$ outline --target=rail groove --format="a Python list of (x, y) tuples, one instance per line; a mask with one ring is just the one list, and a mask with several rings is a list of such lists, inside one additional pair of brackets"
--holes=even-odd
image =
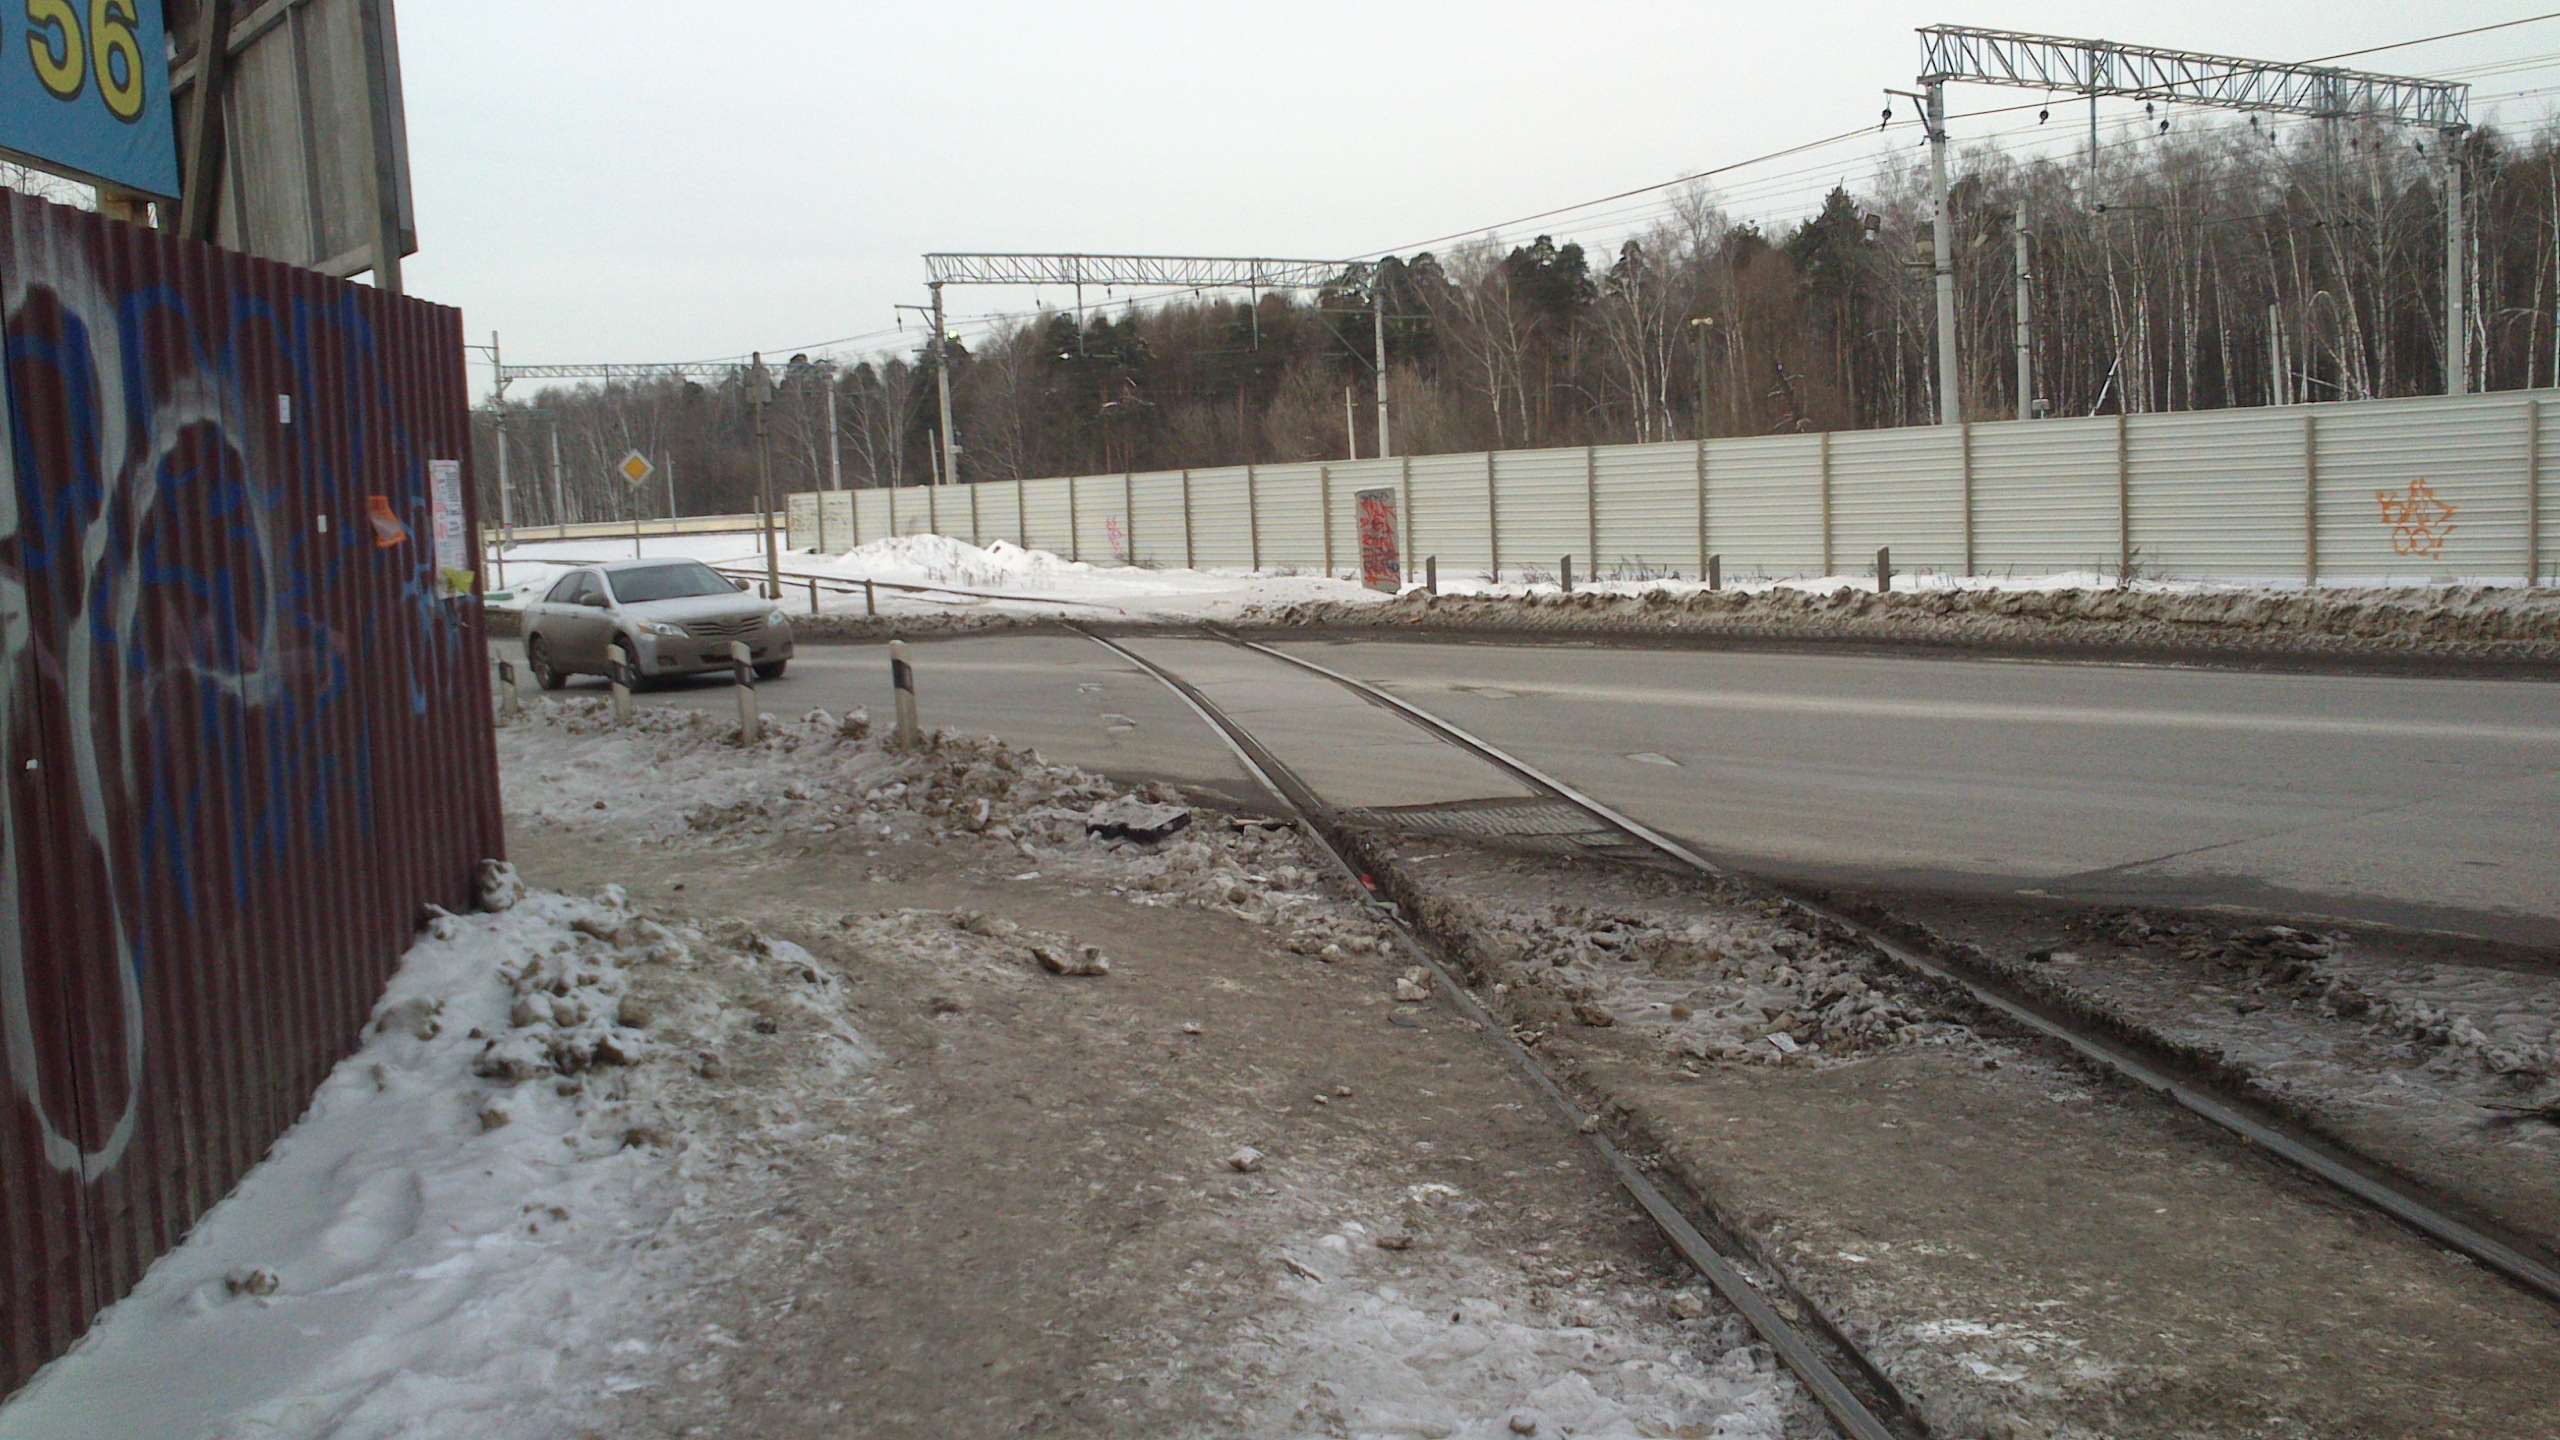
[(1434, 942), (1407, 921), (1397, 906), (1383, 900), (1327, 829), (1332, 808), (1246, 730), (1179, 675), (1111, 639), (1074, 625), (1087, 638), (1145, 670), (1170, 690), (1222, 739), (1256, 782), (1294, 813), (1302, 830), (1365, 901), (1376, 907), (1425, 960), (1439, 980), (1439, 991), (1534, 1088), (1560, 1120), (1582, 1136), (1670, 1243), (1745, 1320), (1850, 1440), (1912, 1440), (1927, 1433), (1881, 1372), (1805, 1300), (1788, 1292), (1788, 1303), (1814, 1316), (1820, 1339), (1806, 1333), (1603, 1131), (1591, 1125), (1589, 1113), (1468, 989)]
[[(2560, 1304), (2560, 1264), (2448, 1212), (2408, 1186), (2351, 1159), (2346, 1154), (2179, 1076), (2128, 1046), (2068, 1023), (1987, 980), (1895, 940), (1833, 908), (1757, 881), (1806, 918), (1847, 933), (1911, 972), (1961, 990), (1986, 1009), (2074, 1051), (2088, 1062), (2166, 1100), (2291, 1164), (2450, 1250), (2465, 1255), (2547, 1301)], [(1430, 712), (1365, 681), (1212, 627), (1218, 638), (1336, 683), (1572, 806), (1704, 877), (1754, 879), (1724, 867)]]

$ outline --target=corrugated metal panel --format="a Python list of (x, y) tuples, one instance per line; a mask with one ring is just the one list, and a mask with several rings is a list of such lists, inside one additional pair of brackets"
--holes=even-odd
[(1076, 558), (1098, 565), (1119, 565), (1127, 563), (1127, 476), (1120, 473), (1079, 476), (1073, 493), (1077, 511), (1076, 538), (1082, 547)]
[(1324, 564), (1323, 501), (1322, 466), (1316, 462), (1260, 467), (1257, 471), (1257, 493), (1259, 502), (1262, 569), (1318, 572)]
[(1975, 572), (1992, 576), (2078, 570), (2115, 576), (2121, 547), (2117, 465), (2117, 420), (2110, 416), (1975, 425), (1973, 433)]
[(1070, 480), (1063, 478), (1023, 481), (1019, 498), (1021, 526), (1027, 531), (1021, 541), (1025, 548), (1044, 550), (1064, 556), (1073, 548), (1075, 523), (1070, 510)]
[(850, 491), (823, 492), (818, 498), (818, 516), (815, 546), (822, 554), (840, 554), (854, 547), (856, 494)]
[(1579, 565), (1588, 566), (1590, 555), (1589, 532), (1590, 497), (1587, 487), (1587, 454), (1582, 447), (1501, 452), (1496, 468), (1499, 513), (1496, 517), (1504, 572), (1515, 577), (1527, 572), (1553, 578), (1563, 555), (1572, 554)]
[(1249, 487), (1246, 467), (1225, 467), (1192, 471), (1194, 536), (1197, 564), (1202, 569), (1251, 569), (1255, 545), (1249, 502), (1258, 487), (1258, 479)]
[(872, 543), (894, 533), (890, 520), (890, 507), (894, 491), (887, 488), (873, 488), (855, 492), (855, 520), (854, 539), (857, 546)]
[(2515, 583), (2524, 573), (2528, 404), (2514, 395), (2486, 395), (2414, 405), (2407, 400), (2313, 408), (2317, 417), (2319, 577), (2323, 583), (2423, 583), (2448, 580)]
[[(1895, 569), (1906, 572), (1928, 568), (1961, 575), (1965, 567), (1964, 435), (1956, 427), (1912, 427), (1894, 430), (1835, 433), (1831, 438), (1833, 568), (1844, 575), (1870, 573), (1877, 548), (1891, 547)], [(1976, 426), (1977, 437), (1994, 427)]]
[(1416, 577), (1422, 575), (1424, 559), (1436, 556), (1445, 579), (1483, 572), (1490, 568), (1493, 544), (1488, 523), (1488, 457), (1478, 453), (1411, 458), (1412, 511), (1405, 518), (1411, 532), (1408, 544)]
[(2541, 433), (2534, 479), (2539, 498), (2537, 533), (2527, 537), (2535, 557), (2533, 584), (2560, 584), (2560, 481), (2553, 478), (2560, 475), (2560, 392), (2544, 391), (2537, 393)]
[(1796, 436), (1711, 440), (1707, 449), (1709, 549), (1721, 555), (1725, 575), (1802, 576), (1822, 573), (1823, 547), (1818, 436)]
[[(0, 446), (0, 587), (9, 616), (0, 673), (0, 1045), (8, 1078), (0, 1146), (0, 1387), (11, 1389), (129, 1284), (289, 1126), (329, 1067), (347, 1052), (426, 902), (466, 907), (475, 861), (502, 848), (484, 634), (476, 602), (441, 597), (431, 514), (434, 461), (458, 463), (467, 557), (478, 554), (460, 313), (0, 193), (9, 445)], [(381, 547), (367, 518), (377, 497), (407, 534)]]
[[(2304, 573), (2305, 519), (2304, 416), (2330, 406), (2132, 416), (2127, 422), (2132, 497), (2131, 520), (2136, 574), (2164, 577), (2299, 582)], [(2057, 556), (2041, 569), (2104, 567), (2112, 546), (2084, 560)]]
[(1331, 505), (1326, 518), (1331, 546), (1332, 573), (1338, 577), (1357, 578), (1360, 565), (1359, 511), (1354, 497), (1361, 490), (1384, 489), (1395, 492), (1400, 512), (1402, 464), (1398, 459), (1390, 458), (1339, 462), (1331, 464)]
[(815, 492), (801, 492), (786, 496), (786, 547), (795, 550), (815, 549), (818, 541), (819, 495)]
[(1671, 574), (1695, 575), (1698, 561), (1697, 447), (1694, 441), (1601, 448), (1597, 453), (1600, 545), (1592, 573), (1600, 578), (1653, 578)]
[(1140, 472), (1131, 483), (1130, 541), (1135, 563), (1155, 567), (1178, 568), (1186, 565), (1181, 475), (1179, 471)]

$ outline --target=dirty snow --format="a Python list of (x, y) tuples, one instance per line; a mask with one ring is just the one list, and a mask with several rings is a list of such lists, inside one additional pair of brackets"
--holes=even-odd
[[(613, 895), (593, 900), (538, 893), (499, 913), (436, 917), (393, 977), (357, 1052), (334, 1069), (301, 1119), (222, 1202), (67, 1354), (0, 1410), (5, 1440), (151, 1437), (551, 1435), (593, 1390), (649, 1289), (653, 1239), (682, 1202), (682, 1177), (647, 1039), (625, 1013), (626, 969), (683, 953), (674, 935), (634, 924)], [(492, 901), (513, 900), (502, 878)]]

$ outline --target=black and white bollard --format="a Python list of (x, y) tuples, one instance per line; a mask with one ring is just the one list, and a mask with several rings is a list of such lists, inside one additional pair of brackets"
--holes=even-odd
[(511, 662), (502, 659), (497, 662), (500, 713), (503, 717), (511, 719), (521, 715), (522, 699), (515, 670)]
[(729, 647), (739, 711), (741, 744), (751, 747), (761, 743), (760, 709), (756, 691), (751, 649), (744, 642), (731, 641)]
[(1568, 595), (1572, 594), (1574, 589), (1573, 574), (1571, 557), (1569, 553), (1560, 557), (1559, 568), (1560, 589), (1562, 593)]
[(1707, 587), (1711, 591), (1721, 591), (1721, 554), (1711, 554), (1707, 557), (1706, 574)]
[(634, 678), (629, 650), (618, 638), (608, 648), (612, 702), (616, 724), (627, 726), (633, 722), (633, 709), (631, 697)]
[(910, 748), (920, 744), (922, 738), (918, 718), (913, 671), (906, 642), (895, 640), (889, 642), (893, 685), (895, 696), (895, 744), (900, 748)]
[(1876, 554), (1875, 570), (1877, 582), (1878, 593), (1889, 593), (1892, 588), (1892, 567), (1889, 547), (1880, 547)]

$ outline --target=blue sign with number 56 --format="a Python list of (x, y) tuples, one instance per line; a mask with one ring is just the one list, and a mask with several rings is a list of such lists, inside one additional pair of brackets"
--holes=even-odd
[(0, 145), (41, 165), (161, 197), (175, 197), (180, 187), (161, 0), (0, 0)]

